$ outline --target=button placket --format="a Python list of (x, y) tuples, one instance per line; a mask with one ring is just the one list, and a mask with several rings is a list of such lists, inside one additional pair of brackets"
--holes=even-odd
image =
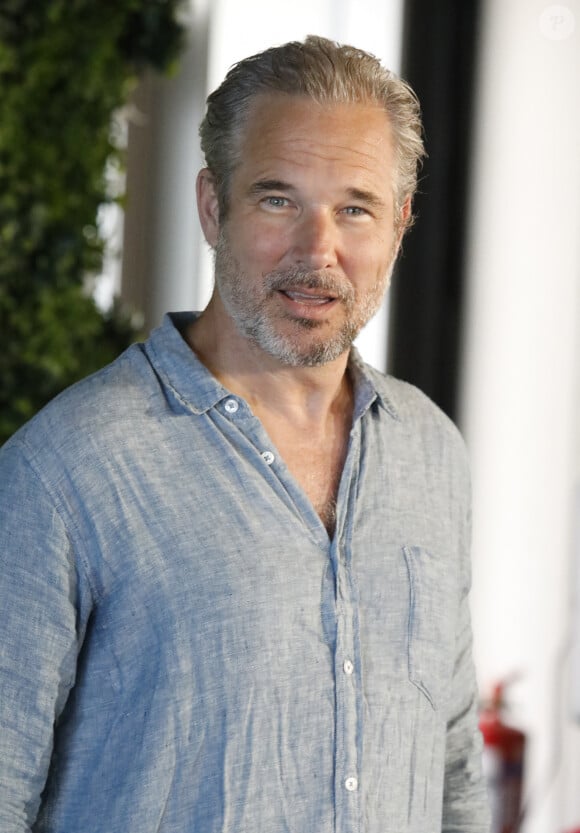
[(337, 802), (337, 830), (359, 830), (361, 808), (359, 739), (360, 723), (358, 718), (360, 706), (360, 687), (357, 678), (358, 647), (357, 636), (357, 595), (352, 576), (351, 531), (347, 516), (335, 553), (336, 561), (336, 586), (337, 632), (335, 673), (336, 677), (337, 727), (338, 731), (336, 750), (336, 788), (342, 792), (343, 799)]

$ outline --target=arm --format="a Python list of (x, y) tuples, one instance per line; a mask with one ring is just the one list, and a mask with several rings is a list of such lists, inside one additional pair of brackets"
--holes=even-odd
[(64, 525), (52, 500), (15, 441), (4, 447), (0, 456), (0, 625), (2, 636), (0, 643), (0, 829), (5, 833), (23, 833), (30, 830), (37, 815), (51, 760), (54, 724), (64, 705), (74, 680), (77, 654), (76, 573), (69, 542)]
[(487, 792), (482, 773), (482, 741), (477, 725), (478, 693), (472, 659), (472, 636), (468, 600), (469, 578), (467, 576), (460, 605), (458, 634), (456, 648), (456, 661), (448, 716), (442, 833), (489, 833), (491, 824)]

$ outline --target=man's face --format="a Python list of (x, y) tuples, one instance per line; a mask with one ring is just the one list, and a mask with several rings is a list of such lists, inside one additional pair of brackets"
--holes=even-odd
[(400, 239), (395, 227), (393, 195), (393, 153), (387, 115), (377, 104), (319, 105), (305, 98), (290, 96), (261, 96), (255, 102), (241, 146), (240, 161), (231, 178), (227, 219), (219, 225), (213, 185), (205, 184), (206, 200), (212, 200), (214, 224), (203, 224), (208, 240), (215, 248), (215, 279), (219, 301), (239, 334), (271, 357), (289, 366), (314, 366), (332, 361), (347, 351), (361, 328), (377, 311), (388, 283)]

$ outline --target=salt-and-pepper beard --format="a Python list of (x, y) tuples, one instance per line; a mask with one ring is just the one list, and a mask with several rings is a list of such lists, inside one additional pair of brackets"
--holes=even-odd
[[(215, 250), (215, 281), (221, 300), (239, 332), (262, 350), (285, 365), (296, 367), (315, 367), (331, 362), (350, 349), (352, 343), (362, 328), (378, 311), (389, 283), (396, 254), (394, 250), (389, 270), (358, 299), (351, 284), (328, 270), (314, 271), (298, 266), (273, 271), (264, 275), (261, 294), (241, 269), (232, 252), (222, 226)], [(278, 311), (273, 313), (270, 306), (276, 291), (302, 288), (317, 289), (328, 293), (342, 304), (345, 314), (344, 319), (338, 330), (325, 337), (304, 339), (305, 332), (313, 334), (326, 324), (320, 319), (300, 318)], [(284, 321), (293, 322), (295, 334), (281, 331)]]

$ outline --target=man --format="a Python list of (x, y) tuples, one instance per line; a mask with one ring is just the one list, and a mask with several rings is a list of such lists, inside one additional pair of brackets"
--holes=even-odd
[(469, 484), (463, 448), (454, 427), (421, 393), (364, 365), (350, 344), (381, 302), (411, 209), (422, 145), (417, 103), (410, 89), (365, 53), (315, 37), (266, 51), (237, 65), (210, 99), (200, 135), (208, 166), (198, 176), (198, 210), (205, 236), (215, 251), (215, 291), (204, 313), (169, 316), (144, 345), (134, 346), (114, 364), (60, 396), (4, 447), (2, 456), (0, 541), (2, 590), (0, 816), (2, 832), (211, 833), (449, 832), (480, 833), (487, 830), (468, 613)]

